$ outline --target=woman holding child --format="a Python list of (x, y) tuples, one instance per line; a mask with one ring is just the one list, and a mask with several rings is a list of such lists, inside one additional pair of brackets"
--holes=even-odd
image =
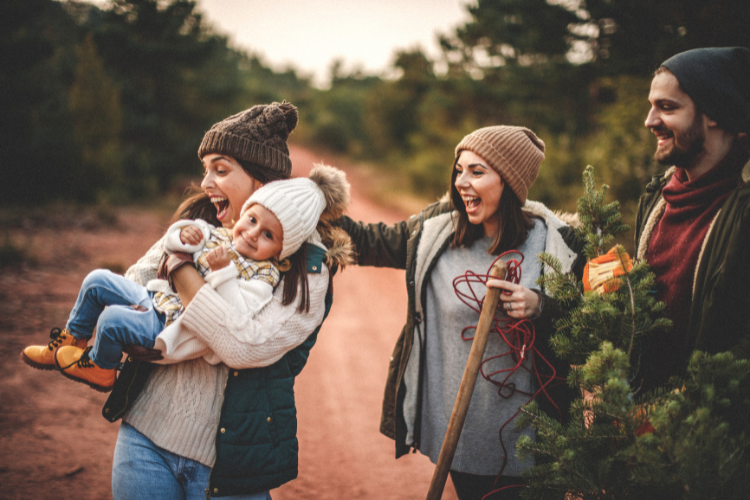
[[(537, 288), (536, 280), (544, 271), (536, 256), (545, 251), (560, 259), (564, 271), (581, 270), (584, 263), (578, 258), (579, 246), (571, 229), (540, 203), (527, 200), (527, 192), (535, 180), (544, 155), (545, 145), (533, 132), (523, 127), (495, 126), (475, 130), (458, 144), (451, 177), (450, 199), (427, 207), (421, 214), (394, 225), (356, 223), (345, 216), (341, 225), (351, 236), (358, 253), (359, 264), (405, 269), (408, 297), (408, 316), (391, 358), (381, 420), (381, 432), (396, 440), (396, 457), (418, 449), (436, 464), (470, 348), (470, 342), (462, 341), (462, 329), (478, 323), (479, 314), (460, 301), (453, 289), (453, 279), (469, 271), (485, 276), (497, 256), (511, 249), (523, 252), (522, 277), (519, 285), (505, 281), (490, 284), (506, 290), (500, 299), (510, 320), (532, 319), (536, 332), (535, 346), (546, 359), (555, 362), (547, 343), (560, 305)], [(478, 499), (499, 487), (524, 484), (519, 475), (530, 463), (518, 460), (513, 445), (523, 432), (507, 425), (501, 436), (508, 452), (505, 458), (498, 437), (500, 428), (536, 390), (536, 381), (530, 361), (523, 364), (532, 371), (517, 370), (499, 396), (497, 387), (482, 378), (477, 383), (451, 468), (451, 476), (460, 500)], [(510, 347), (497, 335), (491, 335), (483, 359), (508, 353)], [(506, 355), (484, 368), (491, 371), (512, 368), (517, 362)], [(563, 406), (565, 387), (560, 392), (550, 391), (558, 406)], [(499, 498), (516, 498), (519, 488), (506, 489)], [(564, 366), (556, 366), (558, 375), (563, 374)], [(534, 363), (543, 371), (538, 356)], [(504, 475), (495, 479), (502, 466)], [(543, 408), (546, 401), (536, 398)]]
[[(206, 355), (178, 363), (157, 365), (128, 358), (102, 414), (112, 422), (122, 417), (114, 458), (112, 481), (113, 499), (191, 499), (217, 497), (257, 500), (271, 498), (267, 491), (297, 477), (296, 413), (293, 388), (294, 378), (302, 369), (331, 303), (330, 280), (333, 268), (347, 263), (346, 239), (329, 228), (295, 243), (304, 258), (287, 270), (282, 259), (280, 268), (301, 280), (283, 279), (264, 308), (257, 314), (238, 301), (228, 300), (198, 273), (189, 254), (174, 253), (164, 260), (164, 237), (127, 271), (126, 277), (144, 287), (162, 274), (179, 294), (181, 328), (206, 348)], [(284, 245), (304, 232), (281, 213), (289, 205), (274, 198), (282, 190), (271, 184), (263, 191), (262, 185), (291, 176), (291, 166), (286, 139), (297, 123), (297, 109), (288, 103), (257, 106), (215, 124), (205, 135), (198, 152), (204, 167), (203, 192), (187, 200), (177, 211), (175, 219), (203, 219), (215, 226), (229, 230), (257, 203), (274, 211), (283, 228)], [(62, 330), (49, 345), (24, 349), (27, 364), (44, 369), (58, 357), (55, 353), (78, 353), (80, 371), (92, 364), (80, 352), (87, 342), (84, 334)], [(192, 243), (187, 232), (180, 243)], [(285, 246), (276, 255), (290, 255)], [(325, 204), (347, 201), (326, 199)]]

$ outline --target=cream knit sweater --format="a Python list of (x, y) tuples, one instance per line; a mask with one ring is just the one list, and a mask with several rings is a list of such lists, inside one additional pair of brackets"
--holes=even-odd
[[(298, 302), (285, 306), (281, 305), (283, 286), (277, 286), (272, 301), (257, 315), (243, 314), (235, 309), (208, 285), (203, 286), (189, 304), (182, 316), (183, 326), (205, 342), (223, 362), (213, 366), (200, 358), (176, 364), (154, 366), (145, 387), (123, 419), (159, 446), (175, 454), (192, 459), (211, 467), (215, 460), (215, 440), (227, 377), (236, 369), (268, 366), (279, 360), (284, 354), (301, 344), (323, 321), (325, 295), (328, 287), (329, 276), (327, 267), (323, 266), (321, 274), (309, 274), (310, 313), (297, 313)], [(162, 255), (163, 241), (159, 240), (142, 258), (127, 271), (126, 277), (143, 285), (157, 277), (157, 268)], [(248, 343), (248, 338), (266, 338), (265, 343)]]

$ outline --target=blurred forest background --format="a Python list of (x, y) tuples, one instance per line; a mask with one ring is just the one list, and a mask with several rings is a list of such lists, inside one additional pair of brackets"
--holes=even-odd
[(599, 182), (607, 182), (629, 217), (646, 182), (659, 168), (652, 159), (656, 141), (644, 126), (650, 77), (660, 62), (679, 51), (706, 46), (750, 46), (750, 0), (479, 0), (468, 5), (471, 21), (439, 39), (443, 55), (431, 61), (420, 49), (404, 49), (394, 55), (391, 78), (343, 72), (341, 62), (330, 65), (330, 88), (318, 89), (292, 69), (278, 73), (254, 54), (238, 51), (201, 18), (200, 1), (114, 0), (105, 10), (83, 2), (43, 0), (2, 0), (0, 23), (0, 151), (4, 160), (0, 205), (44, 204), (57, 200), (104, 204), (147, 199), (181, 188), (201, 171), (195, 151), (205, 131), (217, 120), (256, 104), (286, 99), (299, 107), (301, 121), (292, 141), (368, 163), (429, 200), (445, 192), (455, 144), (472, 129), (493, 124), (526, 125), (547, 143), (547, 158), (530, 195), (556, 209), (572, 209), (581, 191), (581, 174), (586, 164), (594, 164)]

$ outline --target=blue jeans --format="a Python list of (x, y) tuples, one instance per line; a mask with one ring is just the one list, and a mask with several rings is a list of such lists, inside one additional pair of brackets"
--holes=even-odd
[[(205, 500), (211, 469), (203, 464), (177, 455), (157, 446), (149, 439), (124, 421), (119, 430), (113, 461), (112, 484), (113, 500)], [(255, 494), (219, 497), (223, 500), (271, 500), (271, 494), (267, 491)]]
[[(77, 339), (90, 338), (95, 328), (97, 332), (94, 346), (89, 355), (96, 365), (108, 369), (114, 369), (118, 364), (122, 356), (122, 348), (126, 345), (136, 345), (153, 348), (156, 337), (164, 328), (164, 316), (154, 309), (151, 296), (145, 287), (112, 272), (100, 269), (92, 272), (84, 279), (76, 302), (70, 314), (66, 328)], [(133, 308), (134, 305), (146, 309), (140, 311)]]

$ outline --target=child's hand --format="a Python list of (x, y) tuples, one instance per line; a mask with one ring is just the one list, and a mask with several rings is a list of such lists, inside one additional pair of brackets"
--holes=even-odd
[(203, 237), (203, 232), (198, 228), (194, 226), (187, 226), (181, 229), (180, 236), (180, 240), (183, 244), (192, 245), (196, 245), (202, 241)]
[(212, 271), (216, 271), (222, 269), (230, 264), (230, 258), (227, 249), (223, 246), (219, 246), (208, 253), (206, 257), (210, 268)]

